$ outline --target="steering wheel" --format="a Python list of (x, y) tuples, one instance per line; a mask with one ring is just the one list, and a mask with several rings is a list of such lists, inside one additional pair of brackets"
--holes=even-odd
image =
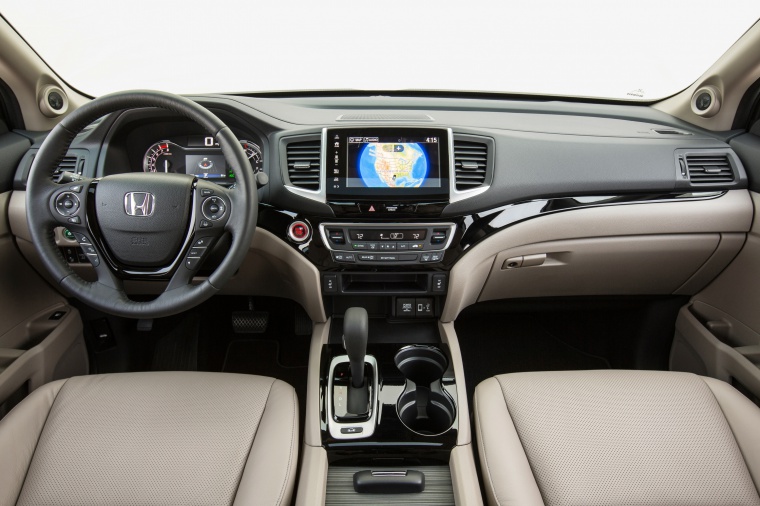
[[(31, 238), (45, 266), (63, 291), (95, 308), (114, 315), (135, 318), (163, 317), (190, 309), (215, 294), (240, 266), (248, 250), (255, 230), (258, 202), (254, 176), (242, 147), (232, 131), (215, 115), (195, 102), (176, 95), (153, 91), (131, 91), (102, 96), (79, 108), (61, 121), (46, 138), (35, 157), (27, 182), (26, 209)], [(177, 113), (195, 122), (216, 139), (227, 162), (234, 174), (236, 184), (229, 189), (187, 174), (130, 172), (93, 179), (82, 179), (62, 184), (53, 183), (52, 176), (75, 136), (96, 119), (113, 112), (143, 107), (156, 107)], [(55, 243), (54, 229), (61, 226), (68, 228), (74, 235), (95, 269), (98, 281), (86, 282), (70, 268)], [(192, 278), (216, 241), (227, 232), (233, 238), (228, 253), (210, 276), (195, 285)], [(155, 300), (136, 301), (129, 298), (122, 283), (125, 279), (144, 280), (161, 280), (169, 283)]]

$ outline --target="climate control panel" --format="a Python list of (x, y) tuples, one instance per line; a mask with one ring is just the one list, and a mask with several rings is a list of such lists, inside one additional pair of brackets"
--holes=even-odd
[(337, 263), (355, 264), (400, 265), (428, 264), (441, 262), (445, 251), (450, 245), (453, 239), (455, 227), (455, 223), (413, 223), (405, 224), (379, 223), (375, 224), (361, 223), (323, 223), (319, 227), (323, 242), (331, 252), (333, 260)]

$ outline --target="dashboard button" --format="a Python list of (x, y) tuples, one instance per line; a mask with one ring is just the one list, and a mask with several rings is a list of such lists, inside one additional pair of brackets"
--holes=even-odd
[(306, 222), (302, 221), (294, 221), (289, 225), (288, 230), (288, 236), (290, 240), (296, 243), (302, 243), (308, 240), (311, 234), (311, 231), (309, 226)]
[(424, 249), (424, 243), (409, 243), (409, 245), (408, 245), (410, 250), (420, 250)]
[(446, 291), (446, 274), (434, 274), (432, 277), (432, 291), (438, 293)]
[(337, 262), (352, 263), (356, 261), (356, 258), (354, 253), (333, 253), (333, 259)]
[(326, 293), (333, 293), (337, 292), (337, 275), (333, 274), (327, 274), (323, 276), (323, 291)]
[(424, 263), (428, 263), (432, 262), (430, 253), (424, 253), (420, 255), (420, 261)]
[(441, 261), (443, 257), (443, 253), (441, 252), (435, 252), (430, 254), (430, 261), (433, 262), (439, 262)]
[(402, 243), (397, 243), (397, 250), (407, 250), (409, 249), (409, 245), (408, 243), (400, 242)]
[(379, 248), (379, 247), (378, 243), (367, 243), (368, 248), (366, 249), (373, 250), (378, 250)]
[(378, 248), (382, 251), (383, 250), (387, 251), (391, 250), (396, 251), (397, 247), (396, 243), (380, 243)]
[(351, 247), (355, 250), (364, 250), (368, 249), (367, 243), (353, 243)]
[(393, 254), (382, 254), (378, 255), (378, 260), (383, 262), (390, 261), (398, 261), (398, 256)]
[(418, 255), (414, 254), (399, 254), (398, 257), (399, 261), (416, 261), (418, 257)]
[(376, 261), (377, 256), (374, 254), (358, 254), (358, 259), (361, 261)]

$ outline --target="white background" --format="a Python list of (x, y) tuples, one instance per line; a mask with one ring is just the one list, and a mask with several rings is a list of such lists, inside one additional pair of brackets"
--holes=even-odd
[(181, 93), (335, 89), (397, 90), (401, 89), (474, 90), (626, 98), (634, 90), (643, 90), (644, 99), (662, 98), (689, 86), (760, 17), (760, 0), (726, 0), (719, 2), (689, 0), (565, 1), (399, 0), (257, 1), (215, 0), (211, 1), (139, 0), (0, 0), (0, 11), (67, 83), (92, 96), (132, 88), (152, 88)]

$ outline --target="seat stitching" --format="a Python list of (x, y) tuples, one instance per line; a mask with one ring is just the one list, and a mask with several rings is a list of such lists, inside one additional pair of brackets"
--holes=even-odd
[[(289, 456), (285, 477), (282, 486), (280, 493), (278, 497), (277, 505), (279, 506), (281, 504), (287, 484), (290, 474), (291, 465), (293, 454), (293, 438), (295, 431), (295, 425), (297, 416), (293, 416), (293, 421), (291, 425), (291, 434)], [(295, 394), (295, 390), (292, 390), (292, 394), (293, 406), (296, 407), (297, 399)], [(293, 414), (295, 415), (295, 411)]]
[(26, 482), (38, 448), (41, 437), (47, 425), (48, 420), (60, 393), (67, 384), (70, 378), (67, 378), (55, 394), (53, 401), (50, 405), (47, 415), (38, 435), (36, 444), (25, 473), (22, 483), (15, 501), (17, 503), (23, 491)]
[(525, 450), (525, 445), (520, 435), (519, 431), (512, 415), (509, 409), (509, 404), (507, 399), (507, 395), (504, 388), (504, 384), (497, 378), (496, 378), (501, 388), (503, 397), (504, 397), (504, 402), (509, 415), (513, 423), (514, 429), (524, 453), (527, 462), (537, 488), (541, 497), (542, 502), (545, 504), (547, 503), (544, 496), (539, 483), (536, 476), (532, 463)]
[(274, 383), (276, 380), (272, 378), (269, 391), (267, 395), (267, 399), (264, 405), (264, 410), (261, 415), (258, 423), (254, 432), (244, 464), (241, 469), (237, 487), (236, 487), (234, 495), (232, 497), (232, 505), (235, 502), (244, 473), (249, 461), (252, 448), (256, 438), (259, 429), (261, 424), (261, 420), (263, 417), (266, 410), (266, 407), (269, 401)]
[(730, 430), (743, 461), (744, 461), (745, 467), (753, 483), (758, 490), (758, 496), (760, 496), (760, 488), (758, 488), (760, 483), (755, 483), (755, 476), (750, 472), (749, 467), (747, 463), (747, 459), (745, 456), (741, 446), (736, 438), (736, 435), (732, 426), (729, 420), (724, 411), (722, 406), (715, 393), (708, 383), (701, 376), (693, 375), (700, 379), (710, 392), (724, 417), (726, 423)]
[[(490, 467), (488, 464), (488, 459), (486, 455), (485, 448), (485, 435), (482, 430), (481, 425), (480, 416), (477, 416), (478, 411), (476, 406), (475, 408), (476, 416), (475, 418), (477, 422), (478, 426), (478, 432), (480, 435), (480, 441), (482, 448), (481, 453), (482, 457), (485, 462), (486, 471), (488, 475), (490, 488), (498, 506), (501, 504), (495, 490), (491, 473)], [(477, 402), (477, 397), (474, 401)]]

